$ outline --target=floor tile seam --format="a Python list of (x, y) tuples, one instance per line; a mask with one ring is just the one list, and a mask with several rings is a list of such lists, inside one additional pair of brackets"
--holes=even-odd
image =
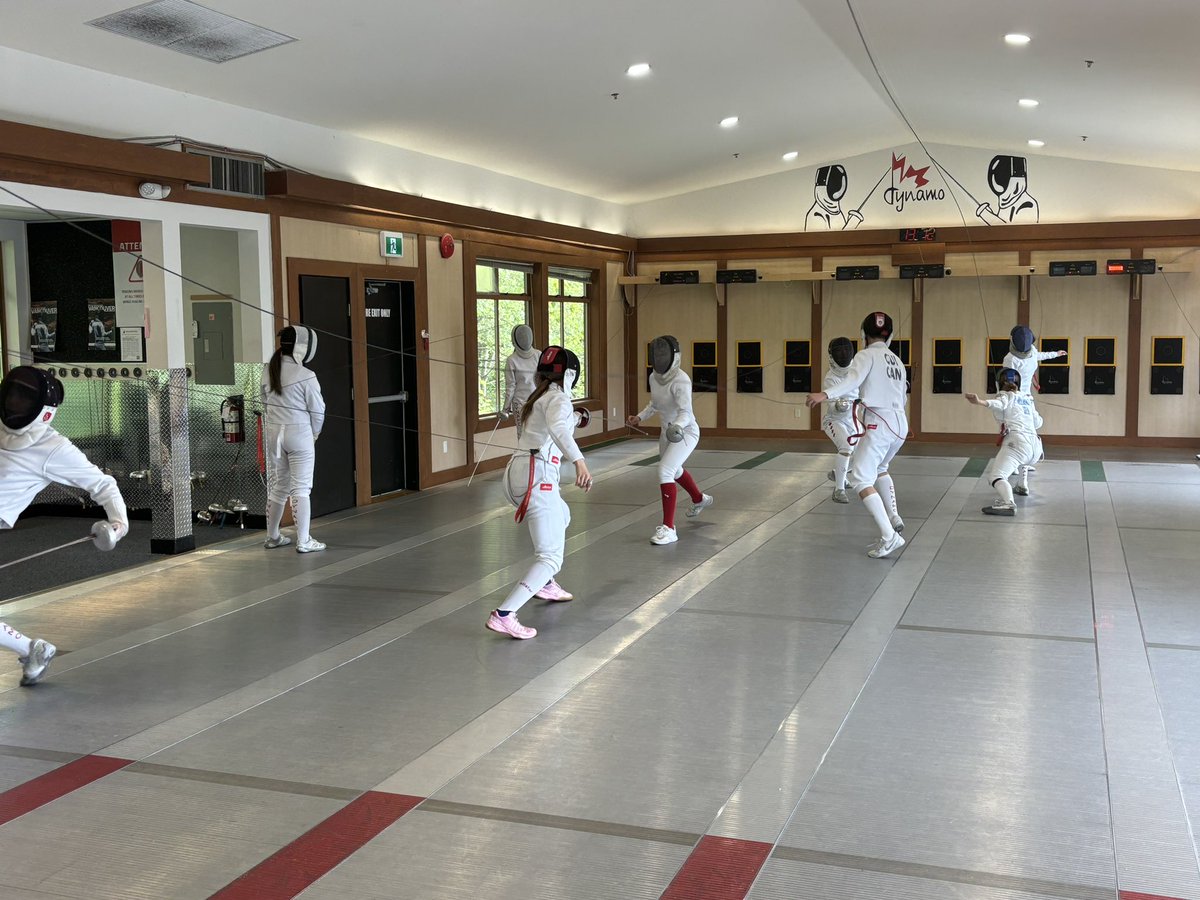
[(1090, 637), (1086, 637), (1032, 633), (1008, 632), (988, 630), (906, 624), (902, 623), (896, 626), (897, 630), (937, 633), (969, 635), (1063, 642), (1094, 644), (1096, 639)]
[[(529, 566), (526, 558), (495, 571), (474, 582), (392, 620), (350, 638), (281, 670), (182, 712), (111, 744), (106, 749), (118, 748), (158, 729), (170, 729), (172, 724), (199, 715), (206, 724), (189, 733), (138, 757), (143, 761), (262, 706), (412, 634), (424, 625), (453, 614), (491, 590), (489, 584), (511, 581)], [(569, 556), (659, 510), (660, 504), (655, 502), (575, 536), (568, 544), (565, 555)], [(347, 644), (360, 641), (378, 631), (391, 636), (347, 657), (336, 652)], [(220, 709), (229, 707), (231, 699), (243, 693), (248, 699), (233, 701), (237, 711), (218, 713), (217, 717), (203, 717), (204, 708)], [(300, 680), (285, 679), (286, 687), (264, 687), (292, 669)], [(703, 482), (707, 487), (728, 480), (741, 473), (729, 473)], [(429, 607), (441, 604), (451, 607), (424, 621)], [(319, 661), (320, 656), (330, 656), (329, 662)]]
[[(726, 802), (705, 830), (705, 835), (712, 835), (729, 804), (743, 787), (752, 779), (779, 742), (789, 722), (799, 718), (804, 705), (815, 701), (814, 685), (818, 692), (825, 689), (824, 684), (832, 675), (822, 679), (822, 675), (841, 648), (850, 646), (851, 635), (877, 597), (886, 597), (895, 581), (912, 580), (907, 571), (897, 576), (898, 566), (894, 566), (875, 589), (849, 629), (840, 637), (781, 722), (779, 727), (744, 774)], [(930, 515), (918, 530), (918, 536), (941, 532), (937, 546), (943, 545), (953, 526), (958, 509), (969, 499), (974, 482), (971, 478), (953, 479)], [(863, 675), (862, 681), (821, 753), (791, 811), (777, 831), (772, 846), (778, 843), (845, 725), (883, 654), (894, 630), (894, 625), (888, 631), (888, 636), (878, 648), (873, 659)], [(914, 583), (904, 608), (894, 617), (897, 625), (901, 620), (919, 586), (919, 579)], [(938, 512), (944, 504), (955, 505), (950, 497), (957, 497), (957, 509)], [(931, 567), (936, 556), (936, 550), (923, 565), (926, 571)]]
[(85, 752), (73, 752), (14, 745), (0, 745), (0, 756), (54, 762), (69, 763), (89, 754)]
[(213, 784), (300, 796), (305, 796), (348, 801), (352, 801), (363, 793), (361, 789), (314, 783), (285, 780), (198, 768), (151, 763), (143, 761), (135, 761), (121, 771), (132, 774), (137, 774), (178, 780)]
[[(438, 783), (424, 785), (420, 793), (432, 797), (558, 704), (608, 665), (710, 584), (715, 578), (706, 571), (721, 564), (720, 558), (731, 552), (738, 544), (755, 542), (754, 533), (760, 532), (774, 520), (782, 520), (774, 529), (776, 535), (810, 511), (820, 500), (818, 496), (824, 489), (819, 485), (766, 521), (744, 533), (706, 560), (701, 561), (674, 580), (671, 584), (509, 695), (487, 709), (379, 783), (376, 790), (389, 790), (385, 786), (423, 768), (438, 767), (439, 747), (443, 756), (468, 731), (488, 727), (478, 724), (488, 716), (502, 717), (506, 705), (520, 706), (527, 695), (540, 691), (539, 681), (544, 679), (561, 685), (554, 670), (570, 671), (580, 660), (587, 661), (586, 671), (572, 678), (565, 688), (557, 686), (552, 697), (537, 699), (534, 713), (521, 712), (522, 723), (496, 739), (490, 748), (481, 753), (473, 751), (465, 764), (451, 763), (456, 769), (448, 777), (438, 774)], [(611, 644), (615, 637), (619, 637), (617, 650), (594, 660), (595, 649)], [(752, 549), (728, 562), (727, 571), (753, 553)], [(626, 633), (635, 616), (639, 620), (635, 634)], [(757, 547), (763, 546), (772, 538), (760, 536)], [(785, 515), (792, 509), (800, 510), (790, 518)], [(655, 604), (661, 604), (663, 609), (646, 609)], [(741, 474), (727, 470), (731, 477)], [(686, 584), (690, 579), (697, 585)]]
[(1200, 651), (1200, 645), (1175, 644), (1154, 642), (1147, 642), (1146, 647), (1154, 649), (1161, 649), (1185, 651)]
[[(1143, 649), (1141, 660), (1154, 694), (1154, 709), (1158, 735), (1150, 737), (1157, 746), (1151, 756), (1168, 759), (1175, 792), (1172, 799), (1178, 801), (1177, 812), (1181, 814), (1188, 835), (1192, 860), (1197, 867), (1189, 873), (1195, 876), (1194, 883), (1200, 884), (1200, 859), (1197, 855), (1196, 837), (1184, 797), (1183, 789), (1148, 651), (1145, 647), (1145, 635), (1128, 571), (1128, 563), (1116, 516), (1111, 490), (1106, 482), (1091, 482), (1091, 487), (1085, 488), (1085, 521), (1088, 525), (1089, 563), (1094, 598), (1097, 590), (1096, 576), (1123, 578), (1128, 589), (1128, 602), (1133, 605)], [(1097, 687), (1100, 699), (1100, 725), (1108, 787), (1107, 792), (1113, 853), (1114, 877), (1120, 886), (1122, 864), (1128, 864), (1128, 857), (1121, 854), (1122, 840), (1117, 837), (1133, 827), (1133, 822), (1117, 821), (1118, 809), (1123, 809), (1114, 796), (1113, 773), (1129, 771), (1129, 761), (1125, 757), (1117, 767), (1112, 758), (1115, 738), (1109, 735), (1114, 724), (1104, 712), (1110, 707), (1105, 702), (1105, 666), (1106, 646), (1109, 642), (1106, 632), (1098, 627), (1095, 649)], [(1094, 533), (1102, 537), (1106, 546), (1115, 540), (1121, 552), (1118, 560), (1108, 560), (1102, 569), (1092, 554), (1092, 537)], [(1099, 624), (1100, 616), (1093, 599), (1094, 618)], [(1128, 756), (1129, 751), (1123, 748), (1123, 757)], [(1161, 772), (1151, 777), (1161, 778)]]
[(1112, 900), (1116, 886), (1115, 879), (1112, 888), (1076, 884), (1026, 876), (942, 866), (906, 861), (814, 850), (786, 845), (777, 844), (771, 854), (771, 858), (807, 863), (854, 871), (865, 871), (941, 882), (1039, 894), (1075, 900)]
[(678, 612), (686, 614), (695, 614), (725, 616), (757, 618), (785, 621), (794, 621), (847, 626), (852, 625), (852, 620), (827, 618), (783, 613), (766, 613), (727, 609), (690, 608), (684, 605)]

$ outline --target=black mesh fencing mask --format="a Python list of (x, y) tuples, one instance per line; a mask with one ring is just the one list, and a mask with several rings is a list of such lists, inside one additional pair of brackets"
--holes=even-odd
[[(11, 431), (21, 431), (42, 417), (44, 410), (57, 408), (64, 398), (63, 385), (53, 374), (31, 366), (20, 366), (12, 368), (0, 384), (0, 422)], [(52, 413), (46, 421), (53, 417)]]
[(849, 366), (855, 353), (853, 342), (848, 337), (836, 337), (829, 342), (828, 353), (831, 363), (840, 368), (845, 368)]
[(660, 375), (665, 375), (672, 369), (680, 352), (680, 345), (676, 338), (670, 335), (664, 335), (655, 338), (651, 344), (651, 363), (655, 372)]

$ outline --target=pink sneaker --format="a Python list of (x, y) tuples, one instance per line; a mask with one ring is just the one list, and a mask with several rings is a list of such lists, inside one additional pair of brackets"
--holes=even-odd
[(498, 611), (493, 611), (486, 623), (486, 628), (499, 633), (508, 635), (514, 638), (523, 640), (535, 637), (538, 632), (535, 628), (523, 626), (518, 620), (515, 612), (503, 617), (499, 616)]
[(574, 595), (566, 591), (552, 578), (549, 582), (533, 596), (541, 599), (555, 601), (569, 601), (574, 599)]

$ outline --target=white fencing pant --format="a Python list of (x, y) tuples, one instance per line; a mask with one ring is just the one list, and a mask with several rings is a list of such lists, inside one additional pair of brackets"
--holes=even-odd
[(848, 482), (855, 491), (860, 493), (867, 488), (873, 487), (880, 476), (887, 472), (891, 461), (902, 446), (908, 433), (908, 423), (906, 413), (902, 410), (893, 409), (879, 410), (862, 410), (860, 421), (863, 433), (856, 442), (851, 459)]
[(839, 453), (849, 456), (853, 449), (850, 443), (850, 438), (854, 433), (853, 423), (850, 417), (844, 418), (826, 418), (822, 420), (822, 429), (833, 443)]
[[(537, 456), (533, 458), (533, 482), (524, 521), (528, 525), (534, 549), (534, 562), (524, 577), (517, 582), (499, 609), (509, 611), (517, 611), (561, 569), (565, 552), (566, 532), (571, 520), (570, 509), (560, 495), (560, 465), (558, 456), (552, 456), (549, 461)], [(529, 452), (522, 451), (513, 456), (507, 467), (504, 480), (506, 493), (513, 504), (519, 506), (526, 493), (529, 482)]]
[(660, 456), (658, 466), (659, 484), (670, 484), (683, 474), (684, 464), (696, 447), (700, 436), (698, 428), (693, 425), (684, 430), (683, 439), (677, 443), (672, 443), (666, 439), (665, 427), (660, 434), (659, 450)]
[(267, 469), (268, 489), (267, 517), (268, 537), (277, 539), (285, 501), (290, 497), (297, 531), (297, 542), (306, 543), (310, 537), (311, 504), (309, 499), (312, 487), (315, 462), (315, 441), (309, 424), (268, 425), (264, 449)]
[(985, 472), (985, 477), (989, 484), (1001, 479), (1005, 480), (1025, 466), (1033, 464), (1037, 461), (1040, 442), (1036, 435), (1029, 435), (1019, 432), (1009, 432), (1005, 437), (998, 453)]

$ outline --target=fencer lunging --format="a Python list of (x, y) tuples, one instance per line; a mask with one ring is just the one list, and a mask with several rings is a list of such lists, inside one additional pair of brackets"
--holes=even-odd
[[(1010, 333), (1010, 348), (1002, 363), (1003, 367), (1015, 370), (1020, 376), (1019, 393), (1032, 399), (1032, 391), (1040, 362), (1066, 355), (1066, 351), (1039, 352), (1035, 344), (1035, 337), (1030, 327), (1019, 325), (1013, 328)], [(1044, 458), (1044, 448), (1039, 434), (1033, 462), (1029, 464), (1028, 470), (1033, 472), (1033, 464)], [(1037, 428), (1041, 429), (1041, 416), (1036, 416), (1038, 423)]]
[[(65, 395), (62, 383), (49, 372), (30, 366), (18, 366), (10, 370), (0, 383), (0, 529), (12, 528), (20, 515), (40, 491), (53, 482), (83, 489), (105, 509), (108, 519), (92, 526), (93, 541), (98, 548), (110, 551), (129, 530), (127, 510), (115, 480), (90, 462), (70, 440), (50, 426)], [(5, 623), (0, 623), (0, 647), (16, 652), (23, 668), (22, 685), (32, 685), (41, 679), (56, 653), (56, 646), (42, 639), (31, 639)]]
[(290, 499), (296, 529), (296, 552), (306, 553), (324, 550), (326, 545), (310, 536), (311, 506), (310, 498), (315, 460), (315, 443), (322, 429), (325, 417), (325, 405), (316, 374), (304, 366), (314, 358), (317, 345), (317, 333), (303, 326), (288, 326), (279, 332), (279, 345), (262, 374), (261, 395), (265, 416), (265, 449), (268, 483), (268, 499), (266, 511), (268, 535), (264, 547), (272, 549), (288, 545), (293, 542), (281, 533), (280, 528), (285, 503)]
[(700, 430), (692, 409), (692, 385), (690, 377), (681, 370), (681, 355), (679, 342), (672, 335), (662, 335), (651, 342), (651, 359), (653, 371), (650, 380), (650, 401), (638, 415), (628, 417), (627, 424), (635, 428), (644, 420), (655, 414), (659, 414), (662, 424), (660, 433), (658, 473), (664, 520), (650, 539), (652, 544), (665, 545), (678, 541), (675, 525), (677, 485), (684, 487), (693, 503), (685, 515), (694, 517), (713, 504), (714, 498), (700, 490), (691, 474), (683, 466), (699, 442)]
[[(833, 443), (836, 449), (833, 470), (828, 474), (834, 485), (831, 501), (844, 504), (850, 502), (846, 492), (848, 471), (853, 448), (851, 439), (854, 435), (853, 405), (859, 396), (857, 390), (846, 396), (825, 402), (822, 429)], [(855, 353), (853, 342), (847, 337), (835, 337), (828, 345), (829, 368), (823, 379), (823, 390), (828, 391), (844, 379)]]
[(504, 478), (506, 494), (517, 510), (516, 520), (528, 523), (535, 554), (534, 562), (527, 574), (515, 585), (503, 603), (489, 614), (486, 628), (519, 639), (536, 637), (537, 629), (520, 624), (516, 612), (534, 596), (555, 600), (572, 600), (572, 595), (560, 589), (548, 593), (563, 562), (567, 529), (571, 520), (569, 508), (560, 495), (560, 469), (564, 460), (575, 465), (575, 485), (590, 492), (592, 479), (582, 453), (572, 435), (578, 421), (569, 397), (580, 372), (580, 363), (574, 352), (552, 345), (544, 350), (538, 359), (536, 388), (518, 413), (523, 423), (517, 450), (509, 461)]
[[(1020, 391), (1022, 376), (1017, 370), (1003, 367), (997, 375), (997, 396), (986, 401), (969, 392), (964, 397), (971, 404), (988, 407), (1001, 425), (1002, 433), (1001, 448), (984, 475), (997, 493), (997, 500), (990, 506), (981, 508), (984, 514), (999, 516), (1015, 516), (1014, 494), (1028, 495), (1028, 470), (1039, 450), (1037, 431), (1040, 420), (1031, 397)], [(1020, 476), (1016, 486), (1011, 485), (1007, 479), (1015, 473)]]
[[(533, 346), (533, 331), (527, 324), (515, 326), (511, 336), (514, 352), (506, 359), (504, 369), (505, 399), (500, 411), (500, 419), (507, 419), (518, 414), (535, 389), (537, 366), (541, 351)], [(522, 423), (518, 415), (516, 425), (518, 436), (521, 431)]]
[(880, 530), (880, 540), (868, 549), (868, 555), (874, 558), (886, 557), (905, 545), (901, 533), (905, 525), (899, 514), (894, 483), (888, 471), (889, 464), (903, 444), (908, 432), (908, 422), (904, 407), (906, 398), (906, 379), (904, 366), (888, 348), (893, 334), (893, 322), (885, 312), (873, 312), (864, 319), (861, 333), (864, 349), (854, 356), (846, 373), (840, 382), (827, 390), (808, 395), (807, 402), (809, 409), (829, 400), (849, 396), (857, 389), (861, 400), (854, 406), (858, 437), (850, 463), (850, 484), (858, 493)]

